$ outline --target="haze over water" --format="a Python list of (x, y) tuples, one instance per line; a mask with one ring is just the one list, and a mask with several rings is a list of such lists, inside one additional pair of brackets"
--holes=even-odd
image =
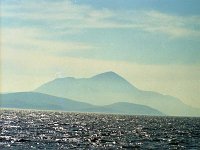
[[(33, 0), (0, 0), (0, 108), (4, 108), (0, 112), (0, 149), (136, 149), (200, 149), (200, 60), (200, 0), (169, 0), (165, 1), (153, 0), (43, 0), (39, 1)], [(83, 113), (84, 112), (116, 113), (110, 114)], [(56, 110), (54, 111), (32, 111), (27, 109), (45, 110)], [(192, 116), (190, 117), (166, 117), (168, 116)], [(83, 112), (81, 113), (68, 113), (70, 112)], [(16, 109), (26, 109), (28, 110), (14, 110)], [(55, 112), (57, 111), (69, 111), (67, 112)]]
[(43, 0), (39, 3), (34, 0), (1, 0), (0, 10), (1, 24), (0, 23), (1, 31), (1, 92), (11, 92), (32, 91), (42, 84), (57, 78), (70, 76), (75, 77), (87, 78), (102, 72), (113, 71), (121, 75), (131, 83), (140, 89), (148, 91), (156, 91), (160, 93), (170, 95), (178, 98), (187, 105), (200, 108), (199, 94), (200, 86), (200, 18), (200, 1), (196, 0), (182, 1), (184, 0), (170, 0), (166, 1), (150, 0), (108, 0), (104, 1), (98, 0)]

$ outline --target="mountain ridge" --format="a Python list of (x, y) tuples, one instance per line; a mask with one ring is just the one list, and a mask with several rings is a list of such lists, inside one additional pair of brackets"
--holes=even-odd
[(85, 102), (97, 105), (107, 105), (125, 100), (127, 102), (138, 104), (145, 105), (160, 111), (165, 114), (170, 115), (177, 116), (181, 115), (185, 116), (200, 115), (200, 109), (194, 109), (190, 107), (185, 104), (179, 99), (169, 95), (164, 95), (156, 92), (150, 91), (144, 91), (137, 88), (122, 77), (116, 73), (110, 71), (98, 74), (89, 78), (82, 78), (78, 79), (74, 78), (73, 79), (69, 78), (64, 78), (51, 81), (44, 84), (36, 89), (35, 91), (52, 95), (73, 99), (77, 99), (82, 102)]
[[(32, 92), (15, 92), (17, 93), (1, 94), (0, 93), (1, 103), (0, 108), (6, 108), (25, 109), (46, 110), (62, 111), (79, 112), (85, 112), (106, 113), (120, 114), (139, 115), (152, 115), (156, 116), (161, 115), (165, 115), (160, 112), (147, 106), (142, 106), (135, 104), (127, 104), (127, 106), (122, 109), (123, 108), (114, 108), (116, 107), (114, 106), (118, 104), (111, 104), (110, 106), (97, 106), (86, 103), (81, 102), (74, 100), (63, 98), (58, 97), (40, 93)], [(127, 110), (128, 105), (130, 107), (128, 112)]]

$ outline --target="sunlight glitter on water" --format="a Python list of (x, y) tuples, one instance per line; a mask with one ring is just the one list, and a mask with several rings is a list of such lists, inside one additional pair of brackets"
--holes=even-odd
[(147, 149), (147, 148), (152, 149), (160, 148), (167, 149), (171, 148), (174, 149), (180, 148), (191, 149), (200, 149), (200, 118), (168, 117), (132, 116), (124, 115), (89, 114), (85, 113), (44, 112), (42, 111), (21, 111), (2, 110), (0, 118), (1, 133), (0, 134), (0, 149), (8, 149), (6, 148), (14, 149), (67, 149), (98, 149), (100, 148), (105, 149), (109, 148), (116, 149), (138, 148)]

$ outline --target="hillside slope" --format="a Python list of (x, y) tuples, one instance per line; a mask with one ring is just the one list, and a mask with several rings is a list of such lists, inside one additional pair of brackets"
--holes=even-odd
[(83, 78), (77, 79), (72, 77), (60, 78), (54, 80), (44, 84), (34, 91), (61, 97), (80, 100), (78, 101), (90, 103), (96, 105), (108, 105), (114, 103), (121, 102), (121, 100), (125, 100), (122, 102), (128, 102), (138, 104), (145, 105), (158, 110), (168, 115), (181, 116), (200, 116), (200, 110), (191, 107), (186, 105), (180, 100), (174, 97), (167, 95), (162, 95), (162, 94), (150, 91), (144, 91), (139, 89), (132, 85), (126, 80), (124, 78), (113, 72), (106, 72), (97, 75), (90, 78)]

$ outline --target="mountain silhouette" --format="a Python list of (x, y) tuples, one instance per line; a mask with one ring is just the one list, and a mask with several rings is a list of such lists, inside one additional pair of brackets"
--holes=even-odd
[(18, 93), (14, 93), (2, 94), (0, 95), (1, 99), (1, 107), (4, 108), (10, 108), (29, 109), (50, 110), (72, 111), (79, 111), (80, 109), (84, 109), (88, 108), (93, 107), (93, 105), (86, 103), (76, 101), (64, 98), (62, 98), (45, 94), (33, 92), (16, 92)]
[(158, 111), (147, 106), (137, 105), (138, 104), (124, 103), (117, 103), (105, 106), (97, 106), (86, 103), (80, 102), (74, 100), (63, 98), (58, 97), (40, 93), (32, 92), (18, 92), (16, 93), (0, 94), (1, 102), (1, 108), (9, 108), (26, 109), (47, 110), (65, 111), (76, 112), (86, 112), (107, 113), (120, 114), (141, 115), (152, 115), (157, 116), (164, 115), (164, 114)]
[(185, 116), (189, 116), (200, 115), (200, 110), (191, 107), (185, 104), (179, 99), (172, 96), (160, 94), (160, 93), (149, 91), (144, 91), (137, 88), (131, 84), (125, 79), (119, 75), (115, 73), (110, 71), (96, 75), (90, 78), (79, 78), (79, 79), (71, 77), (59, 78), (44, 84), (34, 91), (52, 95), (66, 98), (75, 99), (79, 101), (89, 103), (95, 105), (109, 105), (113, 103), (124, 102), (134, 103), (136, 104), (145, 105), (160, 111), (161, 112), (168, 115), (181, 116), (179, 115)]
[(129, 98), (131, 93), (138, 94), (139, 90), (133, 86), (127, 81), (123, 78), (116, 74), (112, 72), (107, 72), (92, 77), (90, 78), (82, 78), (78, 79), (70, 77), (56, 79), (41, 86), (37, 89), (34, 91), (48, 94), (72, 99), (76, 99), (80, 101), (87, 102), (97, 105), (103, 105), (110, 104), (116, 102), (118, 102), (125, 99), (126, 97)]

